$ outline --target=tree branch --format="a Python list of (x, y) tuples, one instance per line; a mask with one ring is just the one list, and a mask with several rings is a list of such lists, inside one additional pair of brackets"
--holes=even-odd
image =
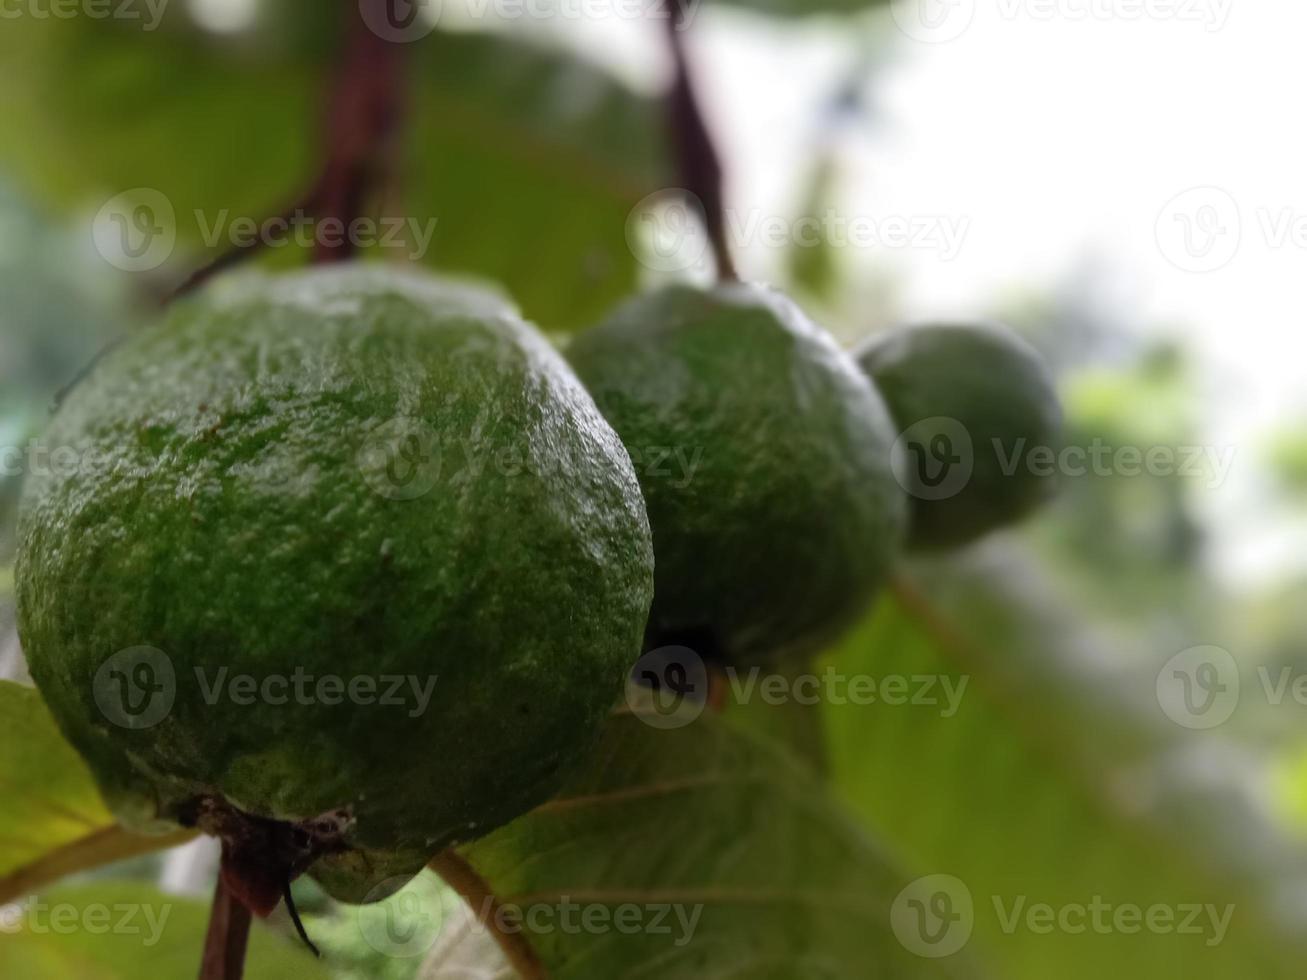
[[(356, 243), (351, 239), (350, 226), (359, 215), (369, 193), (384, 174), (387, 148), (402, 114), (403, 89), (401, 45), (381, 37), (369, 28), (361, 6), (364, 2), (379, 8), (372, 23), (385, 23), (387, 0), (343, 0), (344, 44), (339, 68), (328, 97), (321, 171), (307, 191), (272, 220), (288, 222), (302, 214), (315, 218), (313, 261), (319, 263), (342, 261), (353, 256)], [(268, 244), (261, 234), (252, 242), (234, 247), (195, 271), (164, 298), (166, 303), (188, 294), (218, 274), (252, 256)], [(329, 235), (323, 227), (329, 221), (333, 222)]]
[(220, 873), (215, 890), (204, 950), (199, 980), (242, 980), (252, 914), (231, 892)]
[[(347, 232), (383, 169), (386, 147), (401, 114), (402, 68), (399, 43), (385, 39), (371, 29), (362, 13), (362, 3), (377, 8), (372, 23), (385, 23), (388, 0), (346, 0), (346, 6), (352, 11), (343, 59), (329, 104), (326, 129), (325, 166), (318, 184), (317, 214), (319, 226), (313, 260), (320, 263), (342, 261), (352, 256), (356, 246)], [(329, 221), (338, 224), (343, 234), (338, 241), (325, 241), (321, 226)]]
[(728, 244), (723, 186), (723, 171), (716, 147), (703, 116), (696, 92), (684, 42), (687, 26), (685, 0), (663, 0), (667, 42), (674, 64), (674, 78), (667, 96), (668, 124), (682, 187), (696, 197), (703, 208), (707, 233), (717, 263), (719, 279), (734, 280), (738, 278)]

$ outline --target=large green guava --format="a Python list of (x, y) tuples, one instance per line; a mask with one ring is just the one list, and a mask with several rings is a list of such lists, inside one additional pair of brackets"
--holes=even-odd
[(856, 356), (881, 391), (901, 432), (900, 478), (913, 501), (909, 545), (922, 550), (958, 547), (1022, 517), (1048, 498), (1057, 487), (1054, 460), (1061, 429), (1061, 409), (1048, 368), (1033, 347), (1008, 329), (986, 324), (939, 324), (900, 328), (867, 343)]
[(493, 293), (375, 264), (223, 279), (108, 354), (69, 394), (43, 438), (64, 462), (31, 476), (24, 495), (17, 581), (21, 636), (33, 676), (67, 736), (87, 759), (119, 818), (140, 831), (192, 824), (222, 837), (250, 879), (266, 857), (274, 880), (243, 882), (247, 903), (264, 912), (281, 874), (309, 870), (347, 901), (381, 897), (443, 847), (484, 834), (551, 796), (566, 764), (587, 751), (639, 651), (653, 588), (650, 531), (634, 473), (623, 446), (560, 356)]
[(633, 298), (572, 344), (567, 356), (632, 455), (647, 505), (656, 550), (655, 594), (646, 646), (688, 645), (707, 658), (735, 665), (750, 665), (813, 652), (863, 610), (896, 557), (906, 519), (906, 499), (891, 472), (892, 421), (879, 396), (851, 359), (788, 299), (766, 288), (731, 283), (704, 290), (678, 285)]

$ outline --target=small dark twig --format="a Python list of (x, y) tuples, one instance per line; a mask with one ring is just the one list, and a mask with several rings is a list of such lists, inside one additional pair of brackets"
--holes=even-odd
[(675, 74), (667, 99), (668, 122), (682, 187), (696, 197), (703, 208), (707, 234), (717, 263), (719, 279), (724, 280), (738, 279), (728, 242), (722, 168), (717, 150), (704, 118), (697, 96), (684, 42), (687, 23), (685, 0), (663, 0), (667, 41), (673, 60)]
[(242, 980), (252, 917), (250, 911), (236, 898), (220, 875), (215, 891), (202, 960), (199, 980)]
[[(267, 245), (264, 235), (259, 235), (253, 241), (240, 243), (194, 271), (179, 285), (163, 297), (164, 306), (194, 291), (215, 276), (251, 256)], [(312, 212), (315, 208), (319, 192), (316, 186), (306, 197), (261, 226), (265, 227), (272, 222), (290, 222), (300, 214)]]
[(284, 886), (283, 897), (287, 912), (299, 936), (303, 942), (316, 958), (322, 958), (319, 950), (309, 937), (300, 917), (293, 898), (291, 883), (288, 878)]

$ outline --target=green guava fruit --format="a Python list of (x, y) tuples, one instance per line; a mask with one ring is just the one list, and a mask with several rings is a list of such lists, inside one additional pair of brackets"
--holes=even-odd
[(729, 283), (705, 290), (678, 285), (628, 300), (601, 325), (580, 336), (568, 350), (569, 359), (632, 455), (648, 509), (656, 554), (655, 595), (645, 647), (687, 645), (712, 662), (750, 666), (814, 652), (864, 609), (895, 559), (906, 518), (906, 498), (892, 475), (890, 455), (895, 433), (886, 407), (853, 361), (788, 299), (763, 287)]
[(308, 870), (336, 896), (352, 901), (384, 897), (442, 848), (485, 834), (552, 795), (565, 764), (587, 751), (639, 651), (653, 588), (650, 530), (629, 456), (561, 357), (494, 293), (375, 265), (346, 265), (276, 276), (244, 275), (219, 282), (109, 353), (67, 396), (43, 439), (66, 464), (31, 476), (23, 497), (17, 579), (20, 631), (33, 676), (66, 735), (87, 760), (117, 816), (138, 831), (195, 826), (222, 837), (239, 896), (260, 913), (274, 905), (287, 876)]
[(961, 546), (997, 528), (1013, 523), (1045, 501), (1057, 487), (1052, 457), (1057, 450), (1063, 416), (1049, 369), (1034, 348), (1008, 329), (992, 325), (940, 324), (900, 328), (870, 342), (857, 352), (858, 360), (883, 394), (900, 431), (904, 449), (897, 471), (912, 500), (909, 546), (923, 551)]

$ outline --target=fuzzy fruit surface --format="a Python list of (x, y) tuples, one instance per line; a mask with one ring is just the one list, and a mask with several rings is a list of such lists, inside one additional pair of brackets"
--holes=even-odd
[(655, 595), (647, 646), (681, 642), (717, 659), (745, 665), (814, 652), (865, 607), (895, 559), (906, 518), (906, 501), (889, 464), (894, 431), (885, 405), (854, 362), (788, 299), (762, 287), (729, 283), (705, 291), (679, 285), (634, 298), (572, 344), (567, 356), (631, 452), (646, 500), (656, 548)]
[[(1057, 479), (1043, 468), (1030, 466), (1030, 452), (1057, 450), (1063, 416), (1048, 367), (1032, 346), (1007, 329), (991, 325), (943, 324), (901, 328), (871, 342), (858, 352), (859, 361), (883, 393), (899, 429), (908, 435), (903, 470), (912, 496), (911, 547), (927, 550), (960, 546), (1026, 515), (1053, 494)], [(952, 481), (944, 467), (960, 467)]]
[[(414, 873), (437, 849), (484, 834), (553, 794), (563, 766), (588, 749), (638, 653), (653, 587), (650, 531), (629, 457), (565, 362), (494, 293), (413, 273), (359, 265), (223, 280), (113, 351), (67, 396), (44, 439), (75, 452), (79, 467), (32, 478), (25, 489), (17, 581), (21, 634), (33, 676), (66, 735), (88, 760), (114, 810), (130, 827), (164, 829), (213, 798), (259, 818), (294, 823), (343, 812), (349, 849), (313, 869), (337, 895), (358, 901), (384, 875)], [(152, 647), (167, 660), (138, 664), (104, 665), (122, 651)], [(113, 708), (125, 698), (141, 726)]]

